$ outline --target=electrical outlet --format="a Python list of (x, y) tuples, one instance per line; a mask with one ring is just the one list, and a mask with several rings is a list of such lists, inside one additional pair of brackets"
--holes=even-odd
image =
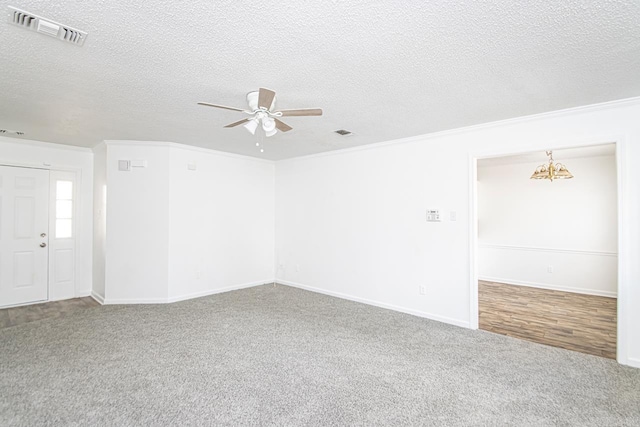
[(550, 264), (547, 268), (547, 272), (549, 273), (553, 273), (554, 271), (554, 267), (551, 265)]
[(422, 285), (420, 286), (419, 287), (419, 294), (422, 295), (426, 295), (426, 286)]

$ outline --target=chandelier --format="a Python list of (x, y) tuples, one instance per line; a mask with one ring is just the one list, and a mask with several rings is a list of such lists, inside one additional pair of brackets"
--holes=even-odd
[(552, 151), (546, 151), (546, 155), (550, 158), (548, 164), (544, 164), (537, 167), (535, 171), (529, 179), (547, 179), (551, 181), (558, 179), (569, 179), (574, 177), (566, 168), (563, 164), (559, 163), (554, 163)]

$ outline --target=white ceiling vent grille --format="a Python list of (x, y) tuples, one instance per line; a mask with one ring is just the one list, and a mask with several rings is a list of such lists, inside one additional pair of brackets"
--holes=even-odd
[(47, 35), (79, 46), (83, 45), (87, 36), (87, 33), (36, 15), (11, 6), (8, 6), (8, 22), (17, 26)]

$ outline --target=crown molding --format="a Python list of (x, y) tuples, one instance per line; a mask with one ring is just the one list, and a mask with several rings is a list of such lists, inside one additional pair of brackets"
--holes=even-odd
[(149, 141), (127, 140), (106, 140), (95, 146), (98, 147), (103, 143), (107, 146), (136, 146), (160, 148), (162, 147), (178, 149), (206, 154), (215, 155), (251, 161), (273, 165), (275, 161), (253, 157), (251, 156), (232, 153), (206, 148), (165, 141)]
[(0, 143), (6, 143), (18, 145), (22, 145), (41, 148), (51, 149), (56, 150), (73, 151), (80, 152), (91, 153), (94, 151), (90, 148), (77, 146), (43, 141), (38, 140), (24, 139), (13, 138), (2, 136), (0, 136)]
[(299, 160), (344, 154), (348, 153), (416, 142), (423, 142), (448, 136), (461, 135), (474, 132), (519, 124), (546, 119), (558, 118), (593, 112), (603, 111), (611, 109), (629, 107), (640, 105), (640, 97), (633, 97), (619, 100), (609, 101), (595, 104), (591, 104), (529, 115), (495, 121), (430, 133), (376, 143), (368, 144), (336, 150), (333, 150), (285, 159), (280, 160), (275, 162), (287, 162)]

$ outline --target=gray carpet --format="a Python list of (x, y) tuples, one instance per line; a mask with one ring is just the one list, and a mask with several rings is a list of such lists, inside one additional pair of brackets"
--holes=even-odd
[(640, 426), (640, 370), (623, 367), (610, 360), (540, 345), (479, 331), (473, 331), (382, 309), (286, 287), (269, 285), (167, 305), (94, 307), (66, 318), (41, 321), (0, 331), (0, 426), (74, 425), (370, 425), (517, 425)]

